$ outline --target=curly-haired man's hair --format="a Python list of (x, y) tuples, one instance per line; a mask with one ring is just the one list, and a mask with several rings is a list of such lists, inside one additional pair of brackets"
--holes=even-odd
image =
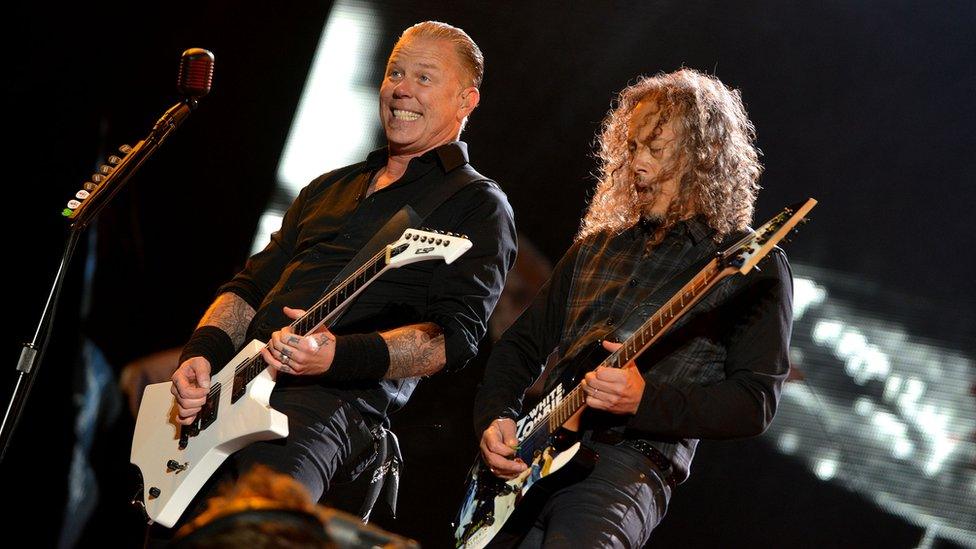
[(755, 129), (748, 117), (739, 92), (726, 86), (715, 77), (685, 68), (672, 73), (643, 77), (623, 90), (603, 123), (596, 154), (599, 161), (598, 183), (576, 239), (604, 231), (618, 233), (635, 224), (640, 218), (643, 206), (655, 200), (653, 190), (647, 203), (638, 200), (628, 143), (628, 124), (635, 108), (641, 101), (655, 101), (661, 114), (658, 124), (671, 120), (676, 137), (675, 165), (662, 167), (658, 180), (680, 173), (677, 191), (662, 222), (650, 240), (649, 247), (658, 244), (673, 225), (690, 213), (702, 215), (708, 225), (716, 231), (714, 237), (717, 242), (731, 232), (744, 229), (752, 219), (754, 202), (759, 189), (757, 181), (762, 171), (758, 150), (755, 146)]

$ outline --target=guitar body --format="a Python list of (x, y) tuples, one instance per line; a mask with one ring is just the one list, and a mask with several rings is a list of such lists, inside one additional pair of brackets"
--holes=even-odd
[(600, 457), (593, 451), (581, 445), (575, 432), (561, 428), (550, 430), (539, 422), (563, 401), (564, 387), (573, 387), (608, 354), (598, 342), (575, 358), (558, 363), (554, 371), (562, 373), (546, 396), (515, 423), (519, 447), (517, 454), (529, 467), (519, 476), (507, 481), (494, 475), (479, 456), (471, 467), (463, 505), (459, 513), (455, 533), (456, 547), (479, 549), (490, 545), (497, 547), (515, 543), (529, 531), (546, 501), (558, 490), (584, 479), (592, 470)]
[(244, 394), (232, 402), (232, 391), (236, 366), (259, 352), (266, 344), (255, 339), (211, 379), (211, 393), (217, 392), (212, 424), (187, 438), (185, 446), (181, 444), (184, 428), (177, 421), (177, 412), (170, 382), (153, 384), (146, 387), (136, 423), (130, 461), (139, 468), (143, 479), (145, 511), (151, 520), (167, 527), (172, 527), (197, 493), (229, 455), (253, 442), (287, 437), (288, 433), (287, 416), (271, 408), (268, 401), (275, 384), (270, 368), (263, 371), (249, 383)]

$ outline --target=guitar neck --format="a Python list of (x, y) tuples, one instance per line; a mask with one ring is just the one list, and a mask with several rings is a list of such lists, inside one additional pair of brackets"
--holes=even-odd
[[(609, 355), (599, 366), (614, 368), (621, 368), (629, 362), (635, 359), (662, 336), (665, 332), (720, 281), (736, 272), (733, 268), (723, 267), (720, 259), (714, 258), (707, 264), (629, 337), (618, 350)], [(581, 385), (577, 385), (550, 413), (540, 424), (547, 425), (550, 434), (554, 432), (584, 406), (585, 395)]]
[(331, 323), (352, 299), (368, 286), (373, 280), (383, 273), (388, 263), (386, 255), (389, 251), (383, 250), (377, 254), (359, 269), (344, 280), (335, 288), (323, 297), (300, 318), (290, 325), (295, 334), (305, 335), (311, 333), (324, 324)]
[[(331, 323), (360, 292), (385, 271), (389, 263), (390, 248), (388, 246), (378, 253), (324, 296), (301, 317), (291, 324), (292, 331), (303, 336), (312, 333), (322, 325)], [(267, 365), (259, 353), (238, 365), (236, 372), (239, 382), (245, 385), (266, 369)]]
[[(721, 280), (736, 273), (746, 274), (800, 223), (817, 203), (815, 199), (809, 197), (806, 201), (787, 207), (779, 214), (714, 257), (631, 336), (625, 341), (619, 349), (608, 356), (599, 366), (620, 368), (636, 358), (655, 342), (680, 318)], [(533, 437), (544, 433), (543, 429), (548, 428), (547, 436), (552, 434), (585, 405), (585, 397), (581, 385), (577, 385), (548, 415), (541, 418), (537, 426), (529, 436)]]

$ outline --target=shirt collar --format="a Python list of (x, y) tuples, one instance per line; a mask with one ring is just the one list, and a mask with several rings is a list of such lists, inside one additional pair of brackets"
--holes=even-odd
[(699, 215), (688, 219), (680, 223), (695, 245), (696, 245), (706, 238), (710, 237), (715, 231), (707, 225), (704, 216)]
[[(412, 159), (408, 165), (408, 172), (413, 164), (429, 164), (436, 161), (444, 173), (448, 172), (469, 162), (468, 147), (464, 141), (453, 141), (440, 146)], [(366, 170), (375, 170), (385, 165), (388, 158), (388, 146), (373, 151), (366, 157)]]
[[(699, 215), (677, 222), (673, 227), (670, 232), (674, 234), (688, 237), (692, 242), (693, 245), (697, 245), (703, 240), (710, 237), (715, 231), (707, 225), (704, 216)], [(632, 228), (634, 238), (641, 239), (645, 236), (653, 233), (657, 226), (646, 222), (643, 219), (638, 221)]]

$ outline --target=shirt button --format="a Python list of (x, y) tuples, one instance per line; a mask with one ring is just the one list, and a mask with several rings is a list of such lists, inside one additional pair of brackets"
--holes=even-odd
[(630, 279), (628, 283), (630, 287), (635, 287), (638, 285), (638, 281), (635, 277), (634, 279)]
[(609, 317), (606, 321), (606, 325), (611, 326), (613, 325), (615, 321), (613, 317)]

